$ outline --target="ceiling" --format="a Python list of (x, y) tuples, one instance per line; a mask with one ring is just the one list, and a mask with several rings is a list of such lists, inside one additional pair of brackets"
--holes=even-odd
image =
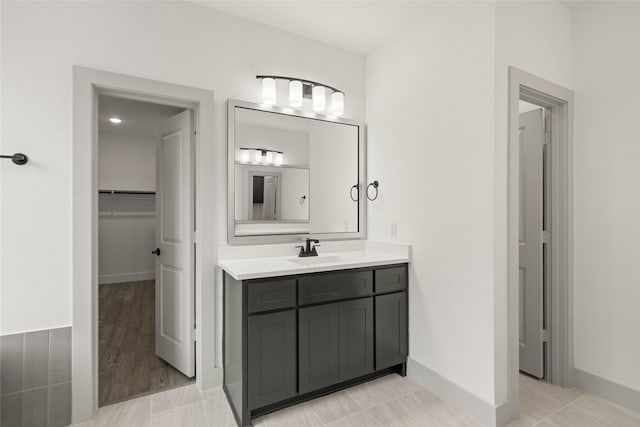
[(425, 9), (425, 1), (331, 1), (305, 0), (301, 1), (259, 0), (237, 0), (233, 1), (195, 0), (199, 4), (223, 12), (277, 28), (312, 39), (362, 54), (367, 54), (403, 28)]
[[(163, 105), (127, 99), (101, 95), (99, 99), (99, 104), (98, 108), (99, 116), (99, 131), (143, 136), (155, 136), (157, 126), (161, 121), (174, 115), (184, 110), (184, 108)], [(114, 124), (109, 121), (109, 117), (117, 117), (123, 120), (121, 124)]]

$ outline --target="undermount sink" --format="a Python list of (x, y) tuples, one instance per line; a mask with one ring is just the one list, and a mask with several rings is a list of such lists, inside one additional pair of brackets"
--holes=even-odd
[(312, 256), (314, 257), (296, 258), (287, 260), (296, 264), (305, 266), (312, 265), (323, 264), (337, 262), (347, 261), (348, 258), (337, 256)]

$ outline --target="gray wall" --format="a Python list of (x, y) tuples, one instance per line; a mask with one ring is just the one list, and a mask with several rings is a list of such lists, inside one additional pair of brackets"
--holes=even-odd
[(0, 427), (24, 426), (33, 427), (45, 426), (49, 427), (66, 426), (71, 423), (71, 327), (62, 328), (7, 335), (0, 337), (0, 407)]

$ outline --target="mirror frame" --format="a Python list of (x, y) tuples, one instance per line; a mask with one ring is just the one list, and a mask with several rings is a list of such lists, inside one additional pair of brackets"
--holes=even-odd
[[(366, 198), (364, 190), (366, 186), (366, 151), (364, 129), (363, 123), (327, 115), (314, 113), (268, 105), (232, 99), (228, 99), (228, 116), (227, 135), (228, 139), (227, 152), (227, 173), (228, 179), (227, 216), (228, 229), (227, 234), (227, 244), (233, 245), (273, 244), (280, 243), (294, 243), (302, 241), (307, 238), (322, 240), (348, 240), (365, 239), (367, 226), (366, 219)], [(315, 120), (346, 124), (358, 127), (358, 191), (359, 198), (358, 203), (358, 232), (280, 234), (249, 236), (235, 236), (235, 111), (237, 107)]]

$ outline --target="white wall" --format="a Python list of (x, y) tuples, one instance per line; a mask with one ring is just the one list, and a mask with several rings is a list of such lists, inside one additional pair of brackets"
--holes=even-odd
[(508, 66), (513, 65), (571, 88), (571, 10), (556, 2), (523, 2), (469, 3), (430, 3), (425, 17), (371, 54), (367, 62), (367, 109), (370, 179), (380, 180), (380, 200), (369, 204), (369, 234), (372, 238), (389, 240), (391, 224), (397, 223), (398, 239), (412, 243), (414, 263), (410, 269), (410, 279), (413, 291), (410, 307), (411, 358), (490, 404), (500, 404), (507, 399), (507, 289), (506, 284), (507, 108)]
[(380, 199), (369, 203), (369, 238), (377, 240), (390, 240), (390, 225), (398, 223), (398, 240), (412, 244), (412, 262), (410, 269), (409, 337), (411, 358), (490, 404), (494, 401), (493, 219), (494, 69), (494, 48), (495, 12), (493, 3), (434, 2), (425, 5), (425, 14), (414, 24), (369, 55), (367, 62), (368, 182), (376, 178), (380, 183)]
[(506, 400), (508, 392), (507, 377), (508, 371), (507, 330), (507, 176), (508, 102), (508, 66), (514, 66), (568, 88), (572, 88), (572, 14), (570, 9), (561, 3), (553, 1), (505, 2), (496, 2), (495, 53), (495, 141), (493, 166), (494, 170), (494, 211), (493, 220), (495, 307), (495, 398), (496, 404)]
[(100, 132), (98, 142), (98, 188), (106, 190), (122, 190), (155, 191), (156, 183), (156, 147), (157, 143), (155, 138), (147, 136), (128, 135), (120, 133)]
[[(0, 173), (1, 250), (0, 254), (1, 334), (65, 326), (72, 324), (71, 227), (72, 65), (79, 65), (213, 90), (216, 98), (214, 119), (217, 128), (214, 141), (216, 156), (211, 166), (216, 172), (216, 180), (209, 185), (216, 194), (218, 210), (216, 217), (200, 219), (214, 222), (219, 245), (225, 244), (226, 228), (226, 101), (228, 97), (253, 101), (260, 100), (260, 83), (254, 77), (258, 74), (280, 74), (304, 77), (344, 89), (346, 95), (345, 116), (359, 120), (364, 119), (364, 58), (356, 54), (224, 14), (187, 2), (142, 2), (2, 2), (1, 25), (2, 52), (1, 95), (2, 112), (1, 135), (3, 152), (24, 151), (30, 158), (29, 165), (19, 168), (3, 164)], [(205, 267), (215, 269), (215, 254)]]
[(587, 2), (574, 9), (574, 54), (573, 58), (575, 101), (574, 125), (575, 187), (574, 204), (575, 226), (575, 306), (574, 310), (575, 368), (640, 391), (640, 235), (640, 27), (640, 4), (632, 2)]

